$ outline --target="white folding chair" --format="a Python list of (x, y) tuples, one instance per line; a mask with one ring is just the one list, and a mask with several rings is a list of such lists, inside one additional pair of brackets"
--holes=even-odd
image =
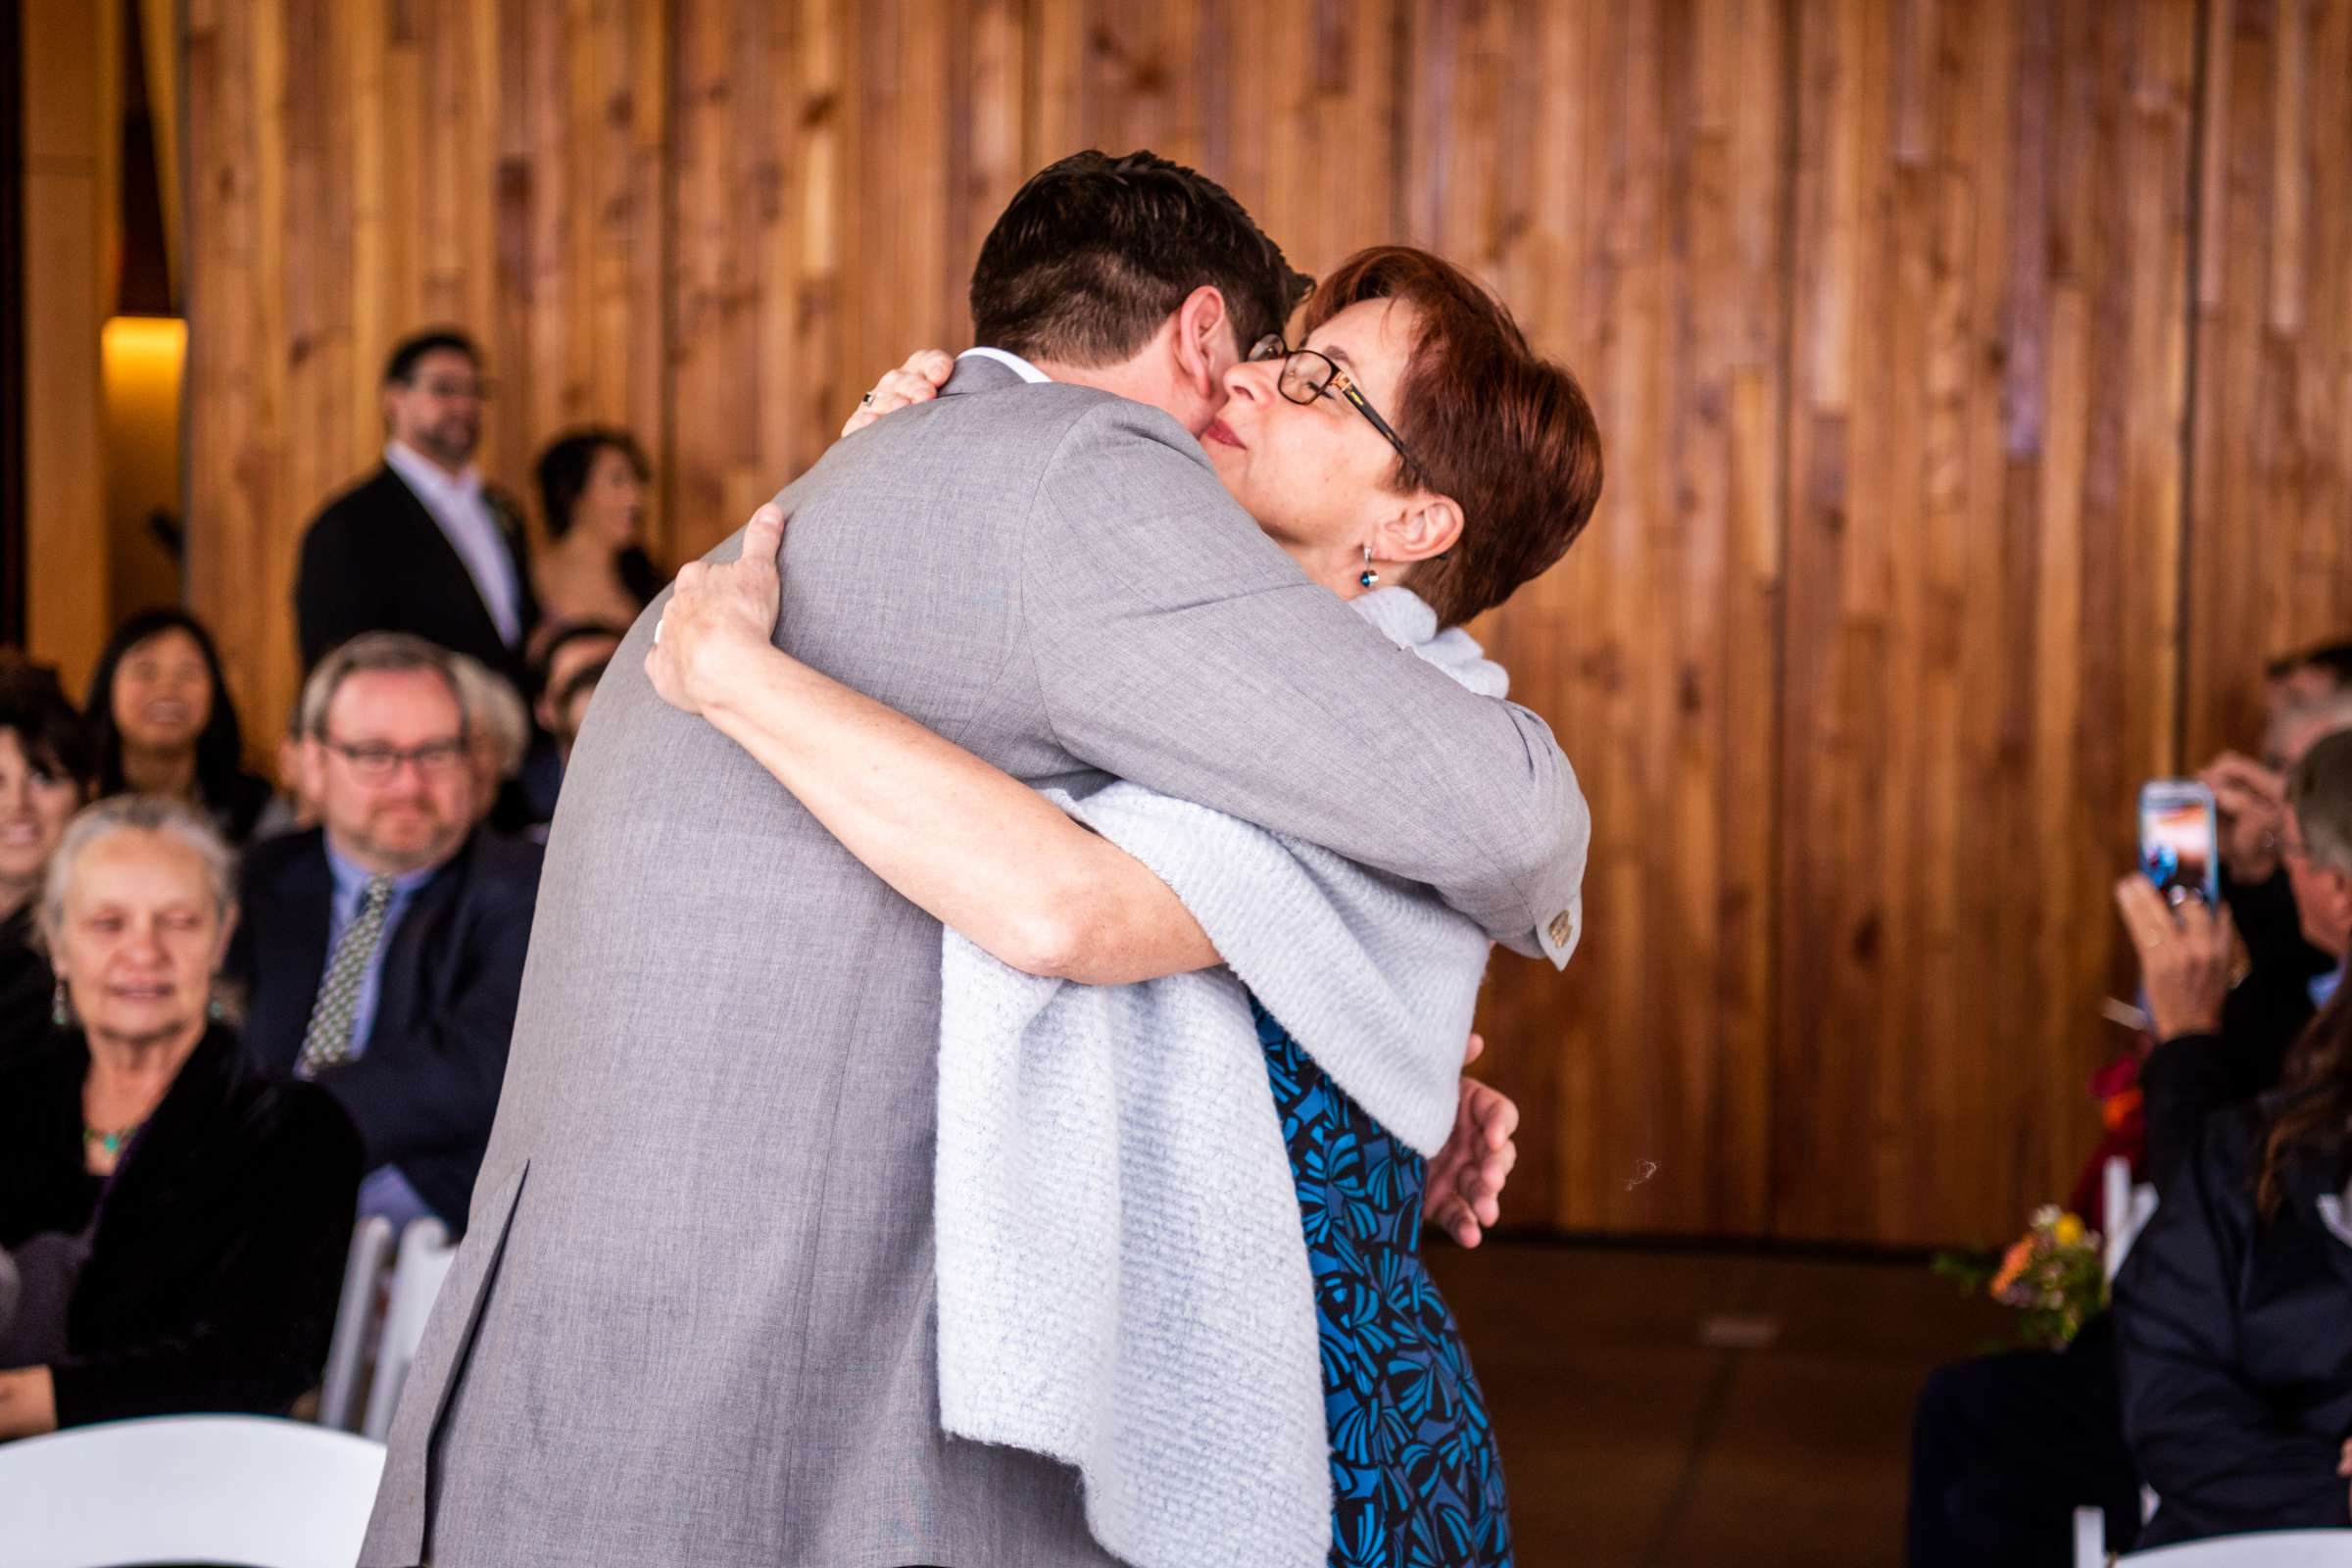
[(2129, 1160), (2113, 1155), (2104, 1164), (2102, 1173), (2105, 1231), (2103, 1253), (2105, 1272), (2111, 1286), (2137, 1235), (2152, 1216), (2156, 1206), (2156, 1193), (2152, 1184), (2132, 1184)]
[(340, 1431), (356, 1431), (358, 1396), (366, 1355), (375, 1336), (377, 1309), (393, 1243), (392, 1226), (382, 1215), (360, 1220), (353, 1233), (339, 1303), (322, 1381), (318, 1424)]
[(400, 1391), (420, 1344), (431, 1308), (457, 1251), (440, 1220), (428, 1218), (412, 1222), (401, 1236), (362, 1435), (381, 1443), (389, 1434)]
[(172, 1416), (95, 1425), (0, 1446), (0, 1556), (12, 1568), (105, 1568), (127, 1563), (187, 1562), (233, 1563), (245, 1568), (348, 1568), (360, 1551), (385, 1458), (382, 1445), (306, 1423), (248, 1416)]

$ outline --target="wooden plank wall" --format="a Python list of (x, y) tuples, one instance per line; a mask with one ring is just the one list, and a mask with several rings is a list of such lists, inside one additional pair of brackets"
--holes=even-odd
[(963, 340), (962, 283), (987, 223), (1029, 170), (1078, 145), (1149, 146), (1215, 172), (1310, 271), (1382, 238), (1435, 245), (1487, 275), (1592, 395), (1610, 450), (1603, 507), (1569, 562), (1481, 627), (1575, 757), (1597, 813), (1584, 952), (1568, 975), (1498, 959), (1485, 1013), (1496, 1076), (1528, 1113), (1513, 1216), (1536, 1226), (1898, 1242), (1995, 1237), (2069, 1179), (2094, 1126), (2082, 1080), (2113, 1041), (2093, 1010), (2120, 974), (2104, 884), (2130, 855), (2132, 789), (2242, 728), (2262, 653), (2352, 624), (2352, 0), (509, 0), (189, 1), (192, 598), (220, 624), (247, 710), (266, 733), (293, 691), (287, 579), (304, 517), (377, 448), (373, 383), (392, 338), (431, 318), (473, 325), (498, 382), (484, 465), (518, 489), (537, 445), (577, 419), (628, 423), (661, 467), (657, 544), (673, 560), (698, 553), (822, 449), (858, 389), (914, 346)]
[(2339, 0), (2207, 0), (2194, 326), (2194, 356), (2185, 717), (2188, 756), (2247, 742), (2259, 721), (2259, 657), (2352, 632), (2352, 5)]
[(1414, 24), (1407, 212), (1410, 237), (1478, 267), (1518, 309), (1543, 347), (1575, 368), (1601, 418), (1608, 463), (1601, 509), (1564, 566), (1524, 591), (1488, 628), (1521, 697), (1548, 715), (1577, 763), (1595, 816), (1583, 951), (1563, 979), (1502, 959), (1491, 988), (1486, 1028), (1514, 1057), (1495, 1066), (1542, 1128), (1526, 1141), (1528, 1183), (1556, 1193), (1555, 1221), (1574, 1228), (1760, 1232), (1768, 1229), (1777, 634), (1784, 523), (1779, 456), (1786, 361), (1788, 20), (1782, 0), (1713, 0), (1696, 6), (1418, 6)]
[(100, 338), (117, 291), (121, 92), (111, 67), (122, 45), (117, 9), (59, 0), (22, 0), (18, 20), (19, 55), (0, 67), (17, 74), (22, 116), (21, 220), (24, 242), (20, 342), (27, 369), (23, 437), (24, 640), (30, 658), (58, 666), (74, 692), (107, 639), (112, 589), (108, 558)]
[(2132, 858), (2132, 792), (2173, 757), (2187, 209), (2195, 5), (1989, 0), (1964, 7), (1842, 2), (1800, 30), (1796, 289), (1790, 420), (1781, 965), (1786, 977), (1775, 1065), (1775, 1223), (1797, 1234), (1940, 1236), (1982, 1227), (2062, 1189), (2086, 1141), (2085, 1077), (2112, 1039), (2093, 1010), (2115, 943), (2104, 884)]

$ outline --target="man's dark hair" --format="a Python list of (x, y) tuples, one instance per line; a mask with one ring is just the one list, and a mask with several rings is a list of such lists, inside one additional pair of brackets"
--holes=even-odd
[(2318, 668), (2329, 672), (2337, 688), (2352, 688), (2352, 641), (2339, 641), (2311, 647), (2273, 661), (2265, 667), (2266, 678), (2275, 681), (2284, 679), (2306, 668)]
[(453, 351), (465, 356), (479, 373), (483, 361), (479, 348), (466, 334), (453, 327), (433, 327), (411, 335), (396, 345), (387, 362), (383, 380), (385, 385), (409, 382), (418, 362), (428, 354), (440, 351)]
[(1091, 150), (1062, 159), (1032, 176), (1017, 192), (983, 243), (969, 291), (975, 342), (1035, 360), (1084, 367), (1111, 366), (1135, 356), (1195, 289), (1209, 284), (1221, 290), (1240, 354), (1265, 335), (1279, 333), (1314, 280), (1289, 267), (1280, 249), (1220, 185), (1190, 169), (1142, 151), (1115, 158)]

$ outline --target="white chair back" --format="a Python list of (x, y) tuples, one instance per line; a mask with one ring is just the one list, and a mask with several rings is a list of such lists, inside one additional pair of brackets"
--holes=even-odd
[(2156, 1206), (2156, 1193), (2152, 1184), (2132, 1184), (2129, 1161), (2121, 1156), (2110, 1156), (2102, 1170), (2104, 1222), (2104, 1264), (2107, 1281), (2112, 1285), (2136, 1236), (2152, 1216)]
[(2098, 1506), (2082, 1505), (2075, 1508), (2073, 1515), (2074, 1535), (2073, 1568), (2107, 1568), (2108, 1554), (2105, 1548), (2104, 1511)]
[(361, 1219), (353, 1232), (335, 1323), (322, 1380), (318, 1423), (341, 1431), (356, 1431), (359, 1417), (358, 1396), (367, 1353), (374, 1339), (384, 1275), (391, 1254), (393, 1236), (390, 1221), (379, 1215)]
[(10, 1568), (109, 1568), (125, 1563), (213, 1562), (251, 1568), (348, 1568), (358, 1557), (384, 1463), (383, 1446), (306, 1423), (247, 1416), (174, 1416), (94, 1425), (0, 1446), (0, 1555)]
[(2352, 1568), (2352, 1530), (2264, 1532), (2225, 1537), (2127, 1554), (2116, 1559), (2117, 1568)]
[(362, 1434), (380, 1443), (389, 1433), (401, 1389), (418, 1348), (434, 1302), (457, 1251), (445, 1226), (437, 1218), (413, 1221), (402, 1233)]

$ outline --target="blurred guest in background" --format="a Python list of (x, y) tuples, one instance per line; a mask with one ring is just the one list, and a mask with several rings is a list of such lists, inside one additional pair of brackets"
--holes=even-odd
[(474, 818), (504, 833), (519, 833), (552, 815), (552, 800), (543, 811), (521, 790), (521, 772), (533, 740), (531, 713), (514, 687), (470, 657), (452, 653), (450, 662), (467, 716), (469, 751), (475, 788)]
[[(2215, 795), (2221, 817), (2222, 885), (2256, 973), (2268, 983), (2305, 987), (2333, 971), (2334, 960), (2303, 940), (2293, 894), (2276, 850), (2286, 816), (2286, 774), (2317, 738), (2352, 726), (2352, 689), (2337, 684), (2324, 660), (2298, 665), (2289, 680), (2301, 683), (2278, 689), (2302, 694), (2273, 706), (2260, 760), (2226, 750), (2198, 774)], [(2326, 679), (2306, 679), (2315, 670)]]
[[(2285, 860), (2287, 773), (2326, 736), (2352, 727), (2352, 694), (2327, 686), (2328, 695), (2274, 710), (2261, 762), (2226, 752), (2203, 771), (2222, 805), (2225, 909), (2170, 908), (2145, 876), (2133, 872), (2116, 884), (2117, 906), (2140, 955), (2152, 1048), (2137, 1071), (2147, 1135), (2142, 1170), (2164, 1204), (2195, 1155), (2207, 1118), (2276, 1087), (2290, 1049), (2335, 979), (2347, 942), (2324, 907), (2302, 908), (2304, 889)], [(1936, 1369), (1923, 1391), (1915, 1417), (1907, 1562), (1913, 1567), (2071, 1562), (2068, 1521), (2074, 1506), (2095, 1504), (2106, 1510), (2109, 1544), (2129, 1548), (2139, 1529), (2139, 1477), (2125, 1440), (2114, 1316), (2102, 1311), (2062, 1351), (2021, 1350), (1982, 1356)], [(2251, 963), (2237, 974), (2236, 939), (2241, 933)]]
[(358, 1137), (328, 1095), (308, 1085), (270, 1083), (228, 1028), (207, 1018), (213, 983), (233, 920), (231, 852), (212, 827), (180, 802), (130, 795), (91, 806), (70, 825), (46, 876), (39, 920), (63, 981), (70, 1018), (37, 1052), (0, 1067), (0, 1239), (20, 1279), (16, 1308), (0, 1331), (0, 1439), (102, 1420), (189, 1411), (282, 1412), (317, 1380), (327, 1348), (354, 1213), (360, 1157)]
[(554, 738), (560, 760), (566, 763), (596, 686), (623, 638), (623, 630), (600, 623), (577, 623), (558, 630), (546, 643), (539, 665), (539, 697), (536, 715), (541, 726)]
[(305, 668), (314, 667), (334, 648), (363, 631), (402, 630), (476, 659), (522, 690), (527, 678), (523, 652), (539, 618), (520, 513), (506, 497), (485, 485), (473, 463), (487, 389), (479, 350), (463, 333), (438, 328), (408, 338), (395, 349), (386, 368), (380, 399), (388, 435), (383, 464), (369, 477), (331, 501), (310, 526), (302, 545), (296, 596), (300, 648)]
[[(2245, 1530), (2352, 1526), (2352, 1488), (2341, 1468), (2352, 1415), (2352, 1216), (2345, 1213), (2346, 1177), (2352, 1173), (2352, 996), (2339, 988), (2296, 1046), (2281, 1091), (2205, 1117), (2189, 1153), (2126, 1260), (2115, 1289), (2125, 1425), (2133, 1460), (2160, 1502), (2138, 1541), (2142, 1548)], [(2319, 740), (2291, 773), (2287, 821), (2280, 849), (2312, 943), (2341, 953), (2352, 937), (2352, 732)], [(2174, 934), (2156, 926), (2137, 934), (2142, 953), (2170, 945)]]
[(278, 787), (257, 823), (252, 838), (254, 842), (318, 825), (317, 806), (304, 792), (299, 705), (288, 716), (286, 728), (279, 741), (274, 765)]
[(593, 426), (562, 435), (539, 456), (536, 470), (549, 545), (533, 562), (534, 586), (545, 621), (552, 627), (587, 622), (604, 622), (627, 628), (662, 587), (664, 579), (643, 548), (642, 531), (651, 468), (642, 451), (626, 432)]
[(257, 844), (245, 861), (242, 919), (228, 965), (248, 994), (246, 1044), (271, 1072), (315, 1080), (334, 1096), (361, 1130), (367, 1157), (360, 1209), (403, 1223), (432, 1213), (461, 1230), (499, 1098), (531, 927), (541, 851), (476, 828), (477, 786), (467, 710), (448, 653), (411, 635), (374, 632), (332, 652), (307, 680), (301, 699), (305, 790), (318, 805), (322, 827)]
[(53, 669), (14, 662), (0, 669), (0, 1064), (30, 1050), (50, 1026), (56, 980), (50, 964), (33, 936), (38, 899), (46, 869), (73, 813), (91, 797), (96, 767), (80, 717), (66, 697)]
[(2352, 639), (2312, 646), (2272, 662), (2265, 669), (2265, 704), (2274, 717), (2285, 709), (2311, 704), (2340, 690), (2352, 689)]
[(270, 796), (269, 784), (244, 769), (242, 731), (211, 635), (198, 619), (177, 608), (156, 608), (134, 613), (118, 628), (96, 662), (85, 703), (85, 718), (97, 755), (99, 796), (152, 794), (184, 800), (206, 811), (233, 846), (248, 841)]

